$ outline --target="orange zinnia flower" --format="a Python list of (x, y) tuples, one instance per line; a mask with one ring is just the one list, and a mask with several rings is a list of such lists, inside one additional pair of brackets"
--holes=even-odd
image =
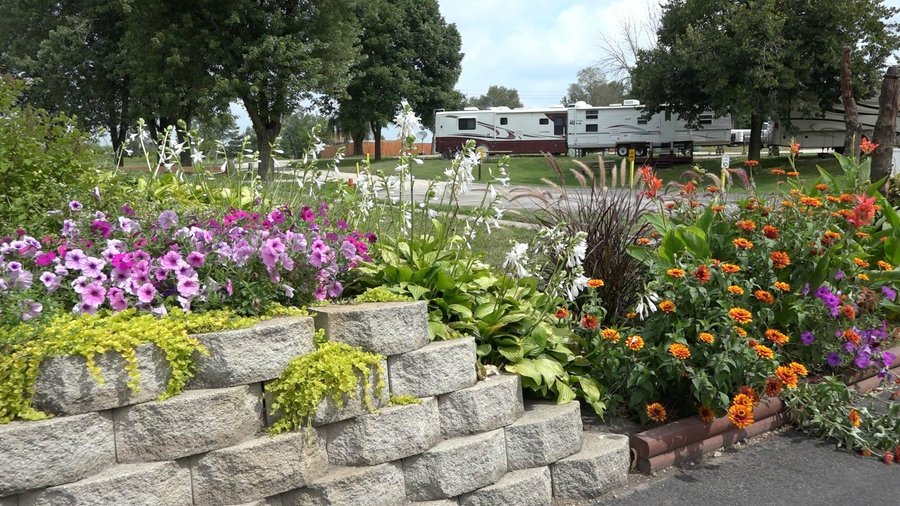
[(852, 329), (847, 329), (842, 333), (842, 337), (847, 341), (858, 345), (860, 342), (860, 335)]
[(883, 270), (888, 271), (893, 269), (893, 266), (889, 263), (882, 260), (879, 260), (877, 263), (878, 267), (882, 269)]
[(751, 168), (755, 167), (759, 165), (759, 161), (750, 159), (747, 160), (742, 163), (746, 167)]
[(853, 306), (849, 304), (845, 304), (841, 309), (841, 314), (850, 320), (854, 320), (856, 317), (856, 311)]
[(747, 336), (747, 331), (744, 329), (740, 327), (734, 327), (734, 331), (740, 336), (746, 338)]
[(628, 312), (627, 312), (625, 316), (628, 319), (633, 319), (637, 317), (637, 313), (632, 311)]
[(785, 170), (780, 168), (775, 168), (770, 171), (773, 175), (783, 175), (785, 174)]
[(675, 343), (670, 345), (668, 349), (669, 353), (679, 360), (685, 360), (691, 356), (691, 353), (688, 347), (683, 344), (679, 343)]
[(745, 231), (752, 231), (756, 229), (756, 223), (751, 220), (740, 220), (734, 223), (739, 228)]
[(605, 340), (613, 342), (618, 342), (620, 339), (620, 333), (615, 329), (610, 328), (606, 328), (601, 331), (601, 337)]
[(733, 399), (733, 405), (742, 405), (752, 409), (753, 406), (753, 402), (751, 398), (747, 395), (742, 393), (738, 393)]
[(859, 231), (858, 231), (854, 234), (859, 238), (864, 239), (870, 237), (870, 234), (865, 232)]
[(646, 406), (646, 414), (649, 419), (659, 423), (663, 423), (666, 421), (667, 413), (665, 408), (658, 402), (655, 402)]
[(738, 295), (739, 296), (744, 294), (745, 292), (743, 288), (737, 285), (731, 285), (727, 287), (727, 291), (732, 294), (734, 295)]
[(605, 282), (601, 279), (597, 279), (596, 278), (592, 279), (587, 280), (587, 286), (590, 288), (597, 288), (605, 286)]
[(702, 341), (708, 344), (713, 344), (715, 338), (713, 334), (706, 332), (702, 332), (698, 334), (698, 338)]
[(798, 384), (798, 379), (797, 375), (792, 368), (784, 366), (780, 366), (775, 369), (775, 374), (782, 382), (786, 386), (790, 389), (796, 389)]
[(861, 416), (859, 412), (855, 409), (851, 409), (849, 413), (849, 419), (852, 425), (858, 428), (861, 424)]
[(660, 310), (666, 313), (671, 313), (676, 310), (676, 306), (674, 302), (670, 300), (664, 300), (658, 304)]
[(636, 243), (639, 245), (647, 245), (650, 243), (650, 239), (645, 237), (641, 237), (636, 240)]
[(765, 394), (770, 397), (776, 397), (780, 395), (782, 387), (782, 383), (775, 378), (770, 377), (765, 379)]
[(775, 329), (767, 329), (765, 333), (766, 338), (778, 345), (783, 346), (789, 342), (789, 337), (783, 333)]
[(711, 207), (712, 211), (718, 213), (722, 212), (725, 208), (725, 206), (720, 204), (716, 204)]
[(788, 292), (792, 289), (789, 283), (779, 281), (774, 283), (774, 287), (779, 290), (783, 292)]
[(779, 231), (776, 227), (769, 225), (763, 226), (763, 232), (766, 237), (772, 239), (777, 239), (779, 236)]
[(643, 338), (639, 335), (635, 335), (628, 338), (625, 343), (627, 347), (633, 351), (640, 351), (644, 346), (644, 342)]
[(869, 276), (863, 273), (861, 273), (857, 275), (857, 278), (862, 281), (869, 281)]
[(775, 251), (770, 254), (770, 258), (773, 264), (773, 268), (780, 269), (787, 267), (791, 262), (790, 258), (787, 252), (781, 251)]
[(748, 240), (744, 238), (737, 238), (732, 241), (734, 246), (739, 249), (744, 249), (748, 250), (753, 248), (753, 243)]
[(752, 322), (752, 317), (751, 313), (747, 310), (742, 308), (731, 308), (728, 312), (729, 317), (734, 321), (740, 324), (744, 324)]
[(711, 277), (711, 274), (709, 270), (706, 265), (701, 265), (694, 271), (693, 275), (698, 281), (699, 283), (704, 284), (710, 281)]
[(791, 177), (799, 177), (800, 173), (796, 171), (788, 171), (790, 172), (786, 172), (786, 176)]
[(722, 271), (729, 274), (733, 274), (739, 272), (741, 270), (739, 266), (734, 264), (728, 263), (722, 263), (721, 266)]
[(794, 207), (794, 203), (788, 200), (784, 200), (781, 202), (782, 206), (790, 208)]
[(800, 149), (800, 144), (798, 143), (791, 143), (790, 150), (791, 150), (791, 154), (796, 157), (799, 153)]
[(676, 278), (683, 278), (686, 272), (682, 269), (676, 268), (671, 268), (666, 271), (666, 274), (671, 277)]
[(824, 191), (828, 190), (828, 185), (823, 183), (820, 183), (816, 185), (815, 188), (820, 191)]
[(565, 308), (558, 308), (556, 311), (555, 316), (559, 319), (563, 319), (568, 317), (569, 315), (569, 311)]
[(754, 350), (760, 358), (767, 359), (774, 359), (774, 353), (772, 349), (764, 345), (757, 344), (757, 345), (753, 347)]
[(862, 268), (869, 268), (870, 264), (864, 260), (860, 258), (854, 256), (853, 260), (855, 264)]
[(597, 317), (593, 315), (585, 315), (581, 320), (581, 325), (584, 329), (591, 330), (596, 330), (599, 326), (599, 321)]
[(821, 199), (814, 197), (800, 197), (800, 203), (810, 207), (821, 207), (822, 205)]
[(728, 409), (728, 417), (731, 423), (740, 429), (743, 429), (753, 424), (754, 421), (752, 408), (744, 405), (734, 404)]
[(831, 195), (827, 195), (826, 198), (829, 202), (835, 203), (840, 202), (840, 198)]
[(808, 372), (807, 368), (804, 365), (797, 362), (791, 362), (789, 365), (792, 370), (799, 376), (803, 377), (807, 376)]
[(712, 185), (705, 187), (706, 191), (707, 191), (711, 193), (715, 193), (719, 191), (719, 188), (716, 186)]
[(775, 302), (774, 296), (769, 292), (765, 290), (755, 290), (754, 293), (755, 298), (761, 302), (771, 304)]
[(700, 405), (698, 408), (698, 415), (704, 423), (711, 423), (715, 418), (715, 414), (713, 410), (709, 407), (705, 405)]

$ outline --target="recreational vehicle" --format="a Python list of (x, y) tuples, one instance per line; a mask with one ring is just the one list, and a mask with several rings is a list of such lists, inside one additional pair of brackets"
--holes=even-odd
[[(839, 152), (843, 150), (845, 134), (844, 108), (841, 102), (835, 104), (822, 115), (805, 115), (795, 111), (791, 112), (789, 122), (783, 121), (775, 121), (770, 145), (777, 146), (788, 146), (793, 138), (804, 148), (831, 149)], [(879, 109), (878, 97), (857, 102), (858, 116), (862, 131), (862, 135), (872, 138)]]
[(530, 108), (516, 108), (496, 107), (485, 110), (467, 108), (461, 111), (436, 111), (434, 150), (447, 156), (456, 151), (468, 140), (474, 140), (479, 151), (487, 153), (520, 154), (544, 152), (577, 156), (599, 151), (614, 151), (621, 156), (626, 156), (630, 148), (634, 148), (637, 155), (643, 157), (653, 148), (673, 148), (683, 154), (690, 156), (695, 145), (727, 145), (731, 140), (731, 118), (727, 116), (716, 118), (712, 113), (700, 115), (698, 128), (690, 128), (676, 115), (669, 113), (647, 114), (642, 112), (639, 101), (627, 100), (620, 104), (593, 106), (581, 101), (568, 107)]

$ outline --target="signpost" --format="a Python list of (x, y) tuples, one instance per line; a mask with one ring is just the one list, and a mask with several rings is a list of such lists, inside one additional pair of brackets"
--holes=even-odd
[(730, 166), (730, 155), (722, 155), (721, 162), (721, 180), (722, 190), (724, 193), (727, 183), (728, 170)]
[(634, 166), (636, 155), (636, 150), (634, 147), (630, 147), (628, 151), (628, 157), (630, 168), (630, 189), (634, 190)]

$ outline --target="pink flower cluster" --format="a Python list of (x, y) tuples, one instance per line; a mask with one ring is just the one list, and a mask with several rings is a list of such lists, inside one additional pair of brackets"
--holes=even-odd
[(268, 290), (268, 300), (297, 304), (339, 296), (343, 293), (342, 277), (360, 262), (370, 260), (368, 248), (375, 240), (375, 235), (348, 231), (344, 221), (332, 222), (328, 217), (328, 205), (323, 203), (317, 211), (304, 207), (295, 214), (288, 208), (278, 208), (264, 216), (236, 209), (219, 219), (192, 221), (179, 227), (182, 217), (172, 210), (163, 211), (153, 222), (143, 223), (134, 219), (132, 210), (123, 205), (123, 215), (111, 220), (99, 212), (89, 215), (77, 201), (69, 205), (71, 218), (64, 221), (60, 235), (36, 239), (19, 230), (16, 237), (0, 240), (0, 300), (7, 299), (0, 308), (18, 313), (19, 319), (28, 320), (40, 314), (46, 301), (52, 299), (78, 313), (93, 313), (104, 306), (118, 312), (131, 307), (163, 314), (175, 303), (188, 312), (193, 306), (214, 307), (254, 304), (253, 294)]

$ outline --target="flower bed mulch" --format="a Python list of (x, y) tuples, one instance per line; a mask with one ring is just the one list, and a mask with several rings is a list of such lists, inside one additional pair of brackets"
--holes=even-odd
[[(631, 435), (630, 442), (635, 468), (644, 473), (651, 473), (686, 461), (695, 459), (724, 447), (777, 428), (788, 422), (790, 418), (780, 398), (764, 398), (753, 410), (755, 422), (743, 429), (736, 428), (726, 416), (717, 418), (710, 423), (705, 423), (698, 417), (685, 418), (665, 425)], [(877, 387), (881, 380), (874, 369), (854, 375), (848, 382), (860, 394), (866, 393)], [(890, 370), (896, 377), (900, 377), (900, 345), (889, 350), (897, 355)]]

